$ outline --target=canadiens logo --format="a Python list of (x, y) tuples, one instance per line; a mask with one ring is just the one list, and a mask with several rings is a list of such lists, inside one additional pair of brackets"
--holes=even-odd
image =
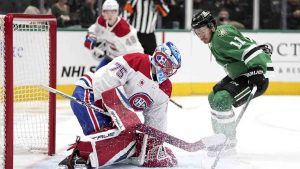
[(145, 93), (138, 93), (134, 95), (129, 98), (129, 102), (132, 107), (134, 110), (138, 110), (141, 111), (146, 109), (152, 105), (153, 103), (153, 101), (150, 96)]

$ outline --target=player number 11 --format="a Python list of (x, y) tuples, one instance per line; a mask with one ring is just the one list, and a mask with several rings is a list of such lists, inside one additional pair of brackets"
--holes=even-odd
[(241, 40), (239, 37), (234, 37), (234, 41), (235, 40), (238, 42), (231, 41), (230, 44), (236, 46), (239, 50), (246, 42)]

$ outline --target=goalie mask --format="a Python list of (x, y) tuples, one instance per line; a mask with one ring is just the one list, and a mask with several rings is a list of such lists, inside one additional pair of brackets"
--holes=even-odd
[(157, 47), (153, 54), (151, 58), (151, 62), (153, 66), (154, 66), (156, 70), (156, 74), (158, 83), (162, 83), (163, 82), (170, 77), (175, 74), (177, 70), (181, 67), (181, 56), (178, 49), (176, 47), (172, 42), (167, 42)]

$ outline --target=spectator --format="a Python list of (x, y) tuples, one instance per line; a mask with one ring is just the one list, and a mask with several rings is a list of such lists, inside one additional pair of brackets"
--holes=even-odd
[(166, 0), (167, 5), (168, 4), (170, 11), (170, 12), (167, 17), (162, 18), (163, 26), (163, 28), (170, 28), (175, 29), (184, 28), (184, 18), (185, 14), (184, 7), (184, 0)]
[(229, 24), (234, 26), (239, 29), (243, 29), (246, 27), (241, 23), (236, 21), (230, 20), (230, 16), (229, 11), (225, 8), (223, 8), (219, 11), (218, 16), (217, 25)]
[(138, 32), (137, 33), (138, 38), (141, 44), (144, 49), (144, 53), (151, 55), (154, 51), (157, 45), (156, 42), (156, 38), (154, 32), (156, 28), (156, 25), (158, 14), (162, 15), (164, 17), (168, 15), (169, 11), (169, 9), (164, 0), (128, 0), (124, 8), (124, 16), (134, 28), (136, 28)]
[(218, 9), (221, 9), (223, 7), (227, 9), (228, 10), (231, 17), (229, 18), (232, 20), (237, 21), (241, 23), (246, 27), (248, 28), (252, 28), (252, 19), (251, 21), (248, 17), (248, 15), (252, 15), (252, 10), (249, 14), (245, 12), (249, 11), (248, 8), (249, 8), (248, 4), (245, 4), (244, 1), (236, 0), (229, 0), (223, 5), (225, 6), (220, 6), (222, 7)]
[(39, 4), (43, 1), (39, 0), (30, 0), (29, 4), (26, 9), (25, 8), (24, 14), (51, 14), (51, 11), (49, 7), (49, 3), (48, 0), (44, 0), (43, 2), (45, 3), (43, 5)]
[(59, 0), (54, 4), (53, 4), (51, 9), (52, 13), (56, 18), (57, 19), (57, 23), (58, 27), (66, 27), (70, 25), (69, 6), (67, 4), (67, 0)]
[(300, 27), (300, 5), (298, 0), (288, 0), (287, 3), (287, 28), (290, 29), (299, 29)]
[(79, 12), (79, 16), (80, 24), (82, 28), (87, 28), (93, 24), (95, 23), (97, 16), (96, 12), (95, 7), (96, 0), (85, 0), (85, 4), (80, 8)]
[(30, 2), (29, 7), (28, 5), (24, 12), (24, 14), (41, 14), (41, 12), (39, 8), (40, 6), (39, 0), (30, 0)]
[(221, 0), (219, 3), (219, 1), (215, 2), (215, 0), (194, 0), (193, 6), (194, 10), (206, 10), (211, 11), (212, 14), (215, 15), (217, 14), (217, 8), (218, 10), (217, 4), (218, 6), (222, 5), (222, 4)]

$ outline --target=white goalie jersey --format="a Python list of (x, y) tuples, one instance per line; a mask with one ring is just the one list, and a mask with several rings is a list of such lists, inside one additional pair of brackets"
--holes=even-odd
[(143, 48), (140, 43), (137, 37), (137, 33), (135, 29), (131, 26), (129, 25), (127, 21), (120, 17), (118, 17), (116, 22), (113, 26), (108, 26), (108, 24), (103, 17), (104, 16), (100, 16), (99, 18), (98, 16), (96, 23), (90, 26), (88, 30), (89, 33), (91, 33), (95, 34), (97, 38), (97, 42), (106, 42), (108, 53), (109, 54), (111, 58), (116, 58), (115, 57), (124, 55), (130, 53), (139, 52), (143, 53)]
[(172, 87), (171, 81), (167, 79), (167, 80), (160, 84), (153, 80), (150, 63), (149, 55), (144, 54), (140, 53), (132, 53), (115, 59), (107, 65), (103, 67), (94, 73), (89, 73), (85, 75), (85, 81), (79, 80), (76, 84), (86, 88), (93, 89), (95, 101), (102, 99), (101, 93), (110, 89), (115, 88), (119, 86), (123, 86), (125, 93), (130, 104), (133, 109), (137, 111), (142, 111), (145, 119), (145, 124), (156, 128), (162, 131), (166, 131), (167, 121), (167, 108), (170, 95), (171, 95)]

